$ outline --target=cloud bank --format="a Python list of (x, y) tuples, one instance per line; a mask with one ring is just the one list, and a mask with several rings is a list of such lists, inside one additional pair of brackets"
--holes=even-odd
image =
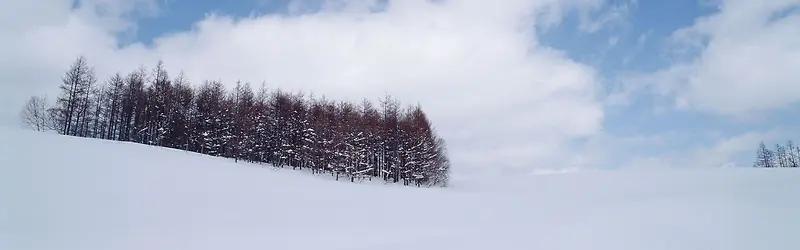
[(670, 54), (674, 57), (674, 64), (659, 71), (635, 77), (631, 81), (650, 85), (650, 89), (658, 95), (673, 98), (675, 107), (682, 109), (691, 109), (714, 115), (735, 118), (745, 118), (762, 115), (762, 113), (796, 104), (800, 101), (800, 29), (800, 0), (773, 0), (759, 1), (737, 0), (724, 0), (717, 3), (717, 13), (697, 19), (693, 25), (674, 31), (669, 39), (671, 46)]

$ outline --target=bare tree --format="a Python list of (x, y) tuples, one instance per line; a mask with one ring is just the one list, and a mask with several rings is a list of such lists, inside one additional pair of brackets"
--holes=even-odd
[(81, 112), (81, 108), (86, 106), (89, 90), (95, 80), (94, 75), (94, 70), (88, 65), (85, 57), (79, 56), (62, 79), (62, 83), (60, 87), (61, 94), (57, 99), (56, 107), (53, 109), (60, 134), (73, 135), (78, 135), (79, 128), (83, 113)]
[[(444, 140), (436, 135), (432, 125), (419, 104), (402, 110), (399, 101), (387, 94), (376, 106), (365, 99), (360, 105), (310, 96), (308, 100), (302, 92), (295, 94), (277, 89), (268, 92), (265, 83), (255, 94), (248, 84), (242, 85), (238, 82), (233, 92), (228, 92), (220, 81), (206, 81), (195, 90), (181, 74), (172, 81), (160, 61), (150, 75), (143, 66), (124, 77), (119, 73), (97, 86), (94, 70), (80, 56), (62, 79), (61, 92), (54, 106), (49, 108), (45, 97), (32, 97), (20, 115), (25, 125), (39, 131), (50, 129), (69, 135), (102, 138), (171, 147), (216, 156), (268, 163), (279, 167), (310, 168), (313, 173), (329, 173), (338, 179), (342, 176), (352, 181), (375, 177), (394, 183), (402, 181), (405, 185), (448, 186), (450, 165)], [(778, 155), (761, 144), (757, 166), (768, 167), (794, 165), (795, 153), (800, 151), (792, 145), (778, 148)]]
[(786, 151), (788, 163), (788, 167), (800, 167), (800, 155), (798, 155), (798, 149), (796, 145), (794, 145), (793, 141), (789, 140), (786, 145)]
[(797, 146), (791, 141), (788, 142), (792, 145), (791, 155), (792, 155), (794, 160), (793, 163), (793, 167), (800, 167), (800, 147)]
[(25, 127), (38, 131), (44, 131), (49, 130), (53, 128), (52, 120), (49, 112), (47, 112), (47, 100), (46, 96), (31, 96), (20, 114), (21, 121)]
[(449, 181), (449, 177), (451, 165), (449, 158), (447, 156), (447, 150), (445, 141), (441, 138), (436, 138), (436, 152), (434, 155), (435, 162), (434, 173), (432, 177), (432, 185), (436, 185), (444, 187), (448, 185)]
[(781, 167), (781, 168), (785, 167), (789, 167), (789, 162), (786, 147), (780, 144), (776, 144), (774, 154), (774, 159), (776, 163), (776, 167)]
[(757, 159), (754, 164), (754, 167), (766, 168), (770, 168), (775, 167), (775, 153), (767, 148), (765, 144), (762, 141), (759, 145), (757, 152)]
[(120, 137), (121, 117), (123, 97), (124, 87), (125, 82), (120, 73), (117, 73), (107, 80), (107, 85), (108, 85), (103, 94), (106, 100), (106, 118), (105, 122), (107, 128), (106, 133), (103, 137), (107, 139), (118, 140)]

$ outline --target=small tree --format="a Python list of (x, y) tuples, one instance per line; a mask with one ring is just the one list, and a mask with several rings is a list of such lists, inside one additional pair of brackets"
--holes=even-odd
[(754, 167), (766, 168), (770, 168), (775, 167), (774, 154), (771, 150), (770, 151), (762, 141), (759, 145), (757, 152), (757, 159), (754, 164)]
[(793, 141), (789, 140), (788, 142), (787, 140), (787, 149), (786, 147), (789, 167), (796, 167), (794, 168), (800, 167), (800, 155), (798, 155), (798, 151), (799, 153), (800, 151), (796, 145), (794, 145)]
[(785, 167), (789, 167), (789, 163), (788, 156), (786, 148), (782, 145), (778, 144), (776, 144), (774, 154), (774, 158), (776, 162), (776, 167), (781, 167), (781, 168)]
[(45, 131), (53, 128), (51, 113), (47, 111), (47, 98), (44, 96), (31, 96), (20, 114), (21, 121), (25, 127), (38, 131)]

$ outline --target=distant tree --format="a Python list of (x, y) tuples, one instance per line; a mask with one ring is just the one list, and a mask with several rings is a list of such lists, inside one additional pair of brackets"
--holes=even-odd
[(307, 145), (305, 140), (307, 131), (307, 105), (304, 99), (304, 93), (298, 93), (290, 96), (290, 118), (288, 122), (289, 124), (289, 143), (291, 150), (289, 157), (289, 164), (294, 168), (302, 168), (305, 164), (305, 158), (303, 148)]
[[(32, 97), (20, 115), (25, 125), (37, 130), (53, 129), (63, 134), (133, 142), (175, 148), (209, 155), (270, 164), (280, 167), (290, 166), (294, 169), (310, 168), (312, 173), (327, 173), (338, 179), (345, 178), (352, 182), (366, 178), (378, 177), (384, 181), (421, 186), (448, 186), (450, 165), (444, 140), (436, 135), (432, 125), (419, 105), (401, 109), (399, 102), (387, 94), (376, 106), (366, 99), (357, 105), (346, 101), (335, 101), (304, 94), (286, 92), (279, 89), (269, 91), (264, 83), (255, 94), (249, 84), (238, 82), (233, 90), (228, 92), (220, 81), (206, 81), (194, 89), (182, 73), (170, 80), (161, 60), (150, 73), (143, 66), (124, 76), (118, 73), (110, 77), (103, 83), (97, 84), (93, 69), (88, 66), (84, 57), (78, 57), (62, 79), (61, 92), (55, 105), (49, 109), (43, 97)], [(798, 149), (791, 143), (776, 154), (763, 147), (755, 165), (766, 167), (780, 166), (796, 166)]]
[(381, 136), (382, 126), (381, 115), (371, 102), (366, 99), (362, 101), (361, 108), (361, 119), (359, 131), (363, 133), (362, 137), (364, 141), (365, 153), (366, 154), (365, 165), (360, 168), (359, 173), (366, 174), (377, 177), (383, 171), (381, 158), (383, 147), (383, 139)]
[(28, 128), (38, 131), (43, 131), (50, 130), (54, 128), (52, 117), (48, 111), (48, 105), (46, 96), (31, 96), (24, 107), (20, 114), (20, 117), (23, 125)]
[(273, 131), (270, 141), (270, 148), (272, 152), (271, 158), (273, 163), (279, 167), (283, 167), (287, 165), (292, 149), (289, 143), (291, 130), (290, 125), (291, 103), (289, 94), (285, 93), (280, 89), (276, 89), (272, 93), (269, 99), (271, 113), (270, 126), (270, 130)]
[(340, 137), (338, 133), (338, 121), (336, 116), (337, 112), (337, 107), (334, 102), (328, 100), (323, 97), (321, 104), (322, 112), (320, 122), (317, 126), (320, 136), (319, 148), (320, 152), (319, 158), (321, 170), (328, 171), (332, 173), (336, 172), (338, 168), (337, 168), (335, 160), (337, 153), (334, 147)]
[(105, 97), (105, 114), (106, 132), (103, 138), (111, 140), (120, 140), (122, 125), (122, 112), (123, 94), (125, 90), (125, 82), (120, 73), (117, 73), (107, 80), (107, 86), (102, 93)]
[(311, 114), (314, 100), (313, 94), (310, 94), (310, 101), (299, 100), (302, 102), (298, 108), (301, 112), (297, 114), (299, 121), (298, 123), (299, 127), (298, 149), (298, 156), (300, 163), (299, 168), (313, 168), (315, 159), (315, 152), (314, 148), (317, 138), (316, 132), (312, 126), (312, 118)]
[(271, 153), (269, 147), (270, 145), (268, 140), (272, 137), (272, 131), (270, 125), (269, 104), (268, 106), (269, 93), (265, 83), (262, 83), (255, 97), (253, 109), (252, 111), (254, 115), (253, 120), (255, 124), (253, 133), (252, 159), (250, 160), (261, 162), (267, 162), (268, 158)]
[(96, 138), (103, 138), (106, 133), (107, 128), (107, 124), (105, 122), (107, 114), (108, 102), (110, 101), (105, 93), (107, 92), (108, 85), (99, 84), (93, 89), (92, 98), (92, 102), (90, 125), (89, 131), (90, 131), (89, 137)]
[(796, 145), (794, 144), (792, 140), (788, 140), (786, 144), (786, 150), (788, 165), (788, 167), (796, 167), (794, 168), (800, 167), (800, 154), (798, 154), (800, 151)]
[(187, 150), (193, 150), (191, 140), (194, 131), (192, 126), (195, 116), (194, 108), (195, 94), (188, 81), (184, 77), (182, 72), (173, 81), (174, 83), (172, 92), (173, 106), (170, 110), (169, 118), (167, 126), (167, 132), (165, 135), (165, 144), (170, 145), (175, 148)]
[(431, 175), (429, 184), (433, 186), (438, 186), (445, 187), (449, 184), (450, 167), (451, 167), (449, 158), (447, 156), (447, 150), (445, 141), (441, 138), (436, 138), (435, 150), (435, 154), (433, 156), (434, 162), (432, 175)]
[(230, 116), (229, 113), (229, 106), (225, 99), (226, 94), (221, 82), (217, 81), (206, 81), (200, 88), (197, 93), (196, 100), (196, 108), (197, 110), (195, 128), (201, 153), (217, 156), (223, 156), (225, 153), (225, 145), (229, 137), (230, 128), (228, 120)]
[(100, 88), (97, 85), (97, 79), (93, 69), (92, 68), (87, 75), (83, 86), (84, 90), (78, 98), (78, 106), (76, 119), (77, 121), (75, 135), (85, 137), (94, 137), (93, 124), (97, 122), (97, 114), (93, 111), (96, 111), (96, 106), (99, 105), (99, 100), (98, 96)]
[(351, 177), (355, 175), (356, 169), (355, 159), (356, 150), (355, 146), (356, 136), (355, 126), (358, 121), (355, 107), (350, 102), (337, 102), (336, 107), (335, 122), (337, 123), (334, 134), (333, 148), (335, 152), (334, 157), (334, 171)]
[(765, 168), (772, 168), (776, 166), (775, 161), (774, 152), (768, 149), (762, 141), (759, 145), (757, 152), (757, 158), (754, 164), (754, 167)]
[(383, 139), (382, 143), (383, 145), (382, 154), (383, 162), (382, 173), (384, 180), (392, 179), (392, 181), (396, 183), (400, 180), (401, 170), (399, 159), (400, 141), (400, 114), (399, 103), (389, 95), (387, 94), (381, 102), (382, 116), (382, 127), (381, 136)]
[(325, 147), (327, 143), (326, 139), (330, 133), (326, 128), (326, 115), (325, 104), (326, 102), (323, 96), (321, 100), (313, 99), (312, 97), (307, 116), (308, 124), (308, 131), (305, 150), (310, 160), (308, 164), (313, 173), (319, 173), (325, 169), (327, 151)]
[(78, 135), (83, 118), (84, 112), (88, 105), (88, 98), (91, 85), (96, 81), (93, 68), (88, 65), (85, 56), (79, 56), (75, 61), (62, 79), (62, 83), (60, 87), (61, 92), (56, 101), (56, 105), (53, 109), (54, 119), (59, 133), (69, 135)]
[(147, 125), (147, 140), (149, 144), (161, 146), (172, 146), (166, 138), (170, 131), (170, 115), (175, 105), (175, 95), (171, 81), (162, 61), (158, 61), (156, 66), (153, 70), (150, 80), (151, 83), (147, 89)]
[(778, 144), (775, 145), (774, 158), (776, 167), (789, 167), (789, 157), (788, 153), (786, 149), (787, 148), (782, 145)]
[(236, 86), (230, 97), (233, 104), (233, 123), (231, 143), (233, 152), (232, 152), (234, 159), (254, 159), (252, 150), (255, 144), (256, 130), (256, 117), (255, 112), (256, 98), (248, 82), (243, 85), (238, 81)]
[(142, 66), (137, 70), (130, 73), (125, 77), (122, 95), (120, 126), (120, 140), (125, 141), (131, 141), (143, 143), (144, 141), (141, 135), (145, 127), (146, 102), (145, 85), (147, 72)]

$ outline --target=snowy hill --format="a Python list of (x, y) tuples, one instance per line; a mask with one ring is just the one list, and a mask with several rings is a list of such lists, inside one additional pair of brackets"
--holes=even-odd
[(53, 135), (0, 128), (0, 249), (118, 250), (289, 249), (480, 249), (614, 249), (725, 249), (800, 249), (800, 171), (780, 169), (731, 169), (589, 172), (532, 176), (493, 180), (454, 180), (452, 188), (418, 188), (337, 182), (294, 171), (284, 171), (181, 151), (135, 144)]

